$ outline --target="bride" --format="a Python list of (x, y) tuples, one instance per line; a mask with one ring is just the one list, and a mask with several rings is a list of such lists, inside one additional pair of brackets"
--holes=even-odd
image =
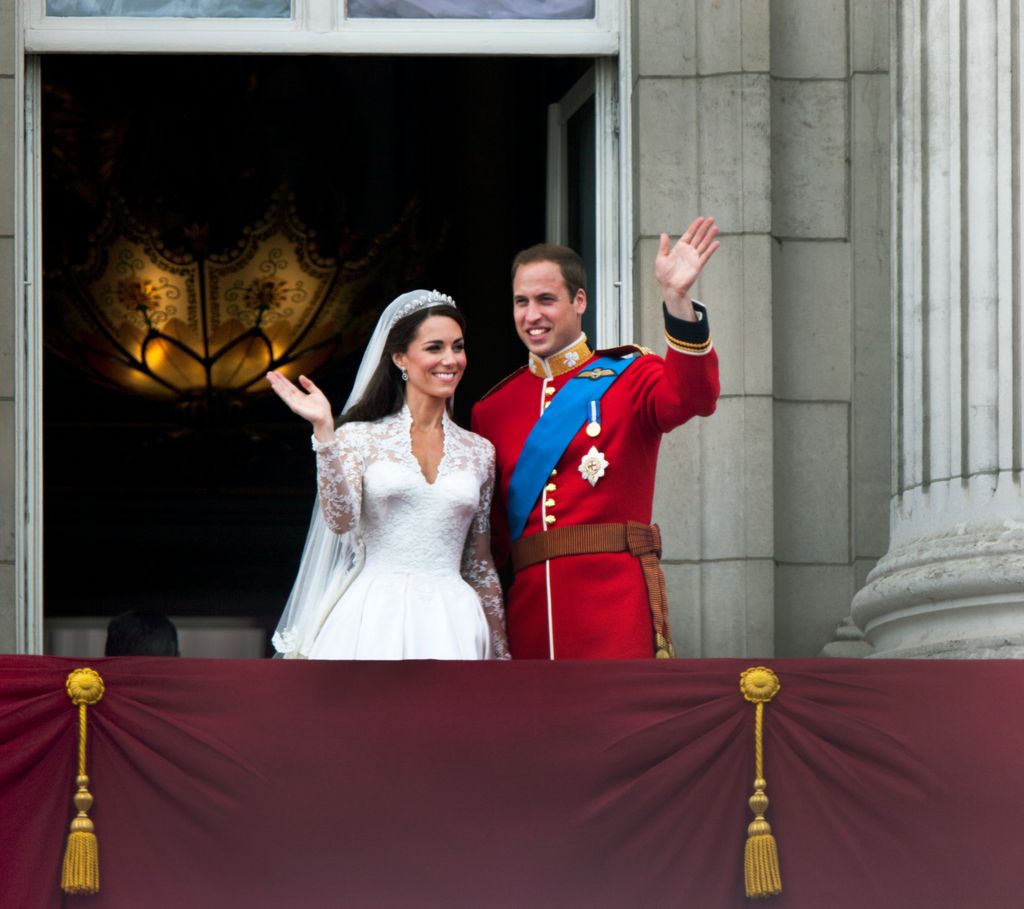
[(276, 650), (284, 657), (322, 659), (480, 659), (509, 657), (500, 587), (490, 554), (489, 515), (494, 482), (494, 449), (490, 442), (457, 426), (450, 417), (452, 397), (465, 369), (464, 319), (451, 298), (436, 291), (414, 290), (395, 299), (381, 316), (358, 371), (353, 389), (336, 427), (328, 398), (306, 376), (299, 376), (300, 388), (276, 371), (267, 374), (271, 387), (292, 411), (312, 424), (320, 495), (296, 581), (273, 639)]

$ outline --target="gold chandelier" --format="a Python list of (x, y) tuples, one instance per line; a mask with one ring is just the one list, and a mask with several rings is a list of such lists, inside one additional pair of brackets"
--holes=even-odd
[(239, 402), (245, 395), (266, 390), (265, 372), (274, 368), (292, 379), (350, 351), (365, 339), (395, 263), (389, 261), (400, 251), (408, 252), (406, 233), (411, 229), (411, 208), (393, 229), (375, 239), (366, 255), (345, 264), (317, 254), (314, 234), (298, 217), (291, 194), (277, 191), (264, 218), (246, 229), (236, 247), (224, 254), (205, 254), (206, 228), (186, 230), (193, 252), (171, 252), (156, 234), (136, 221), (120, 198), (110, 205), (103, 223), (91, 240), (86, 262), (66, 269), (55, 284), (63, 298), (56, 331), (48, 332), (48, 342), (57, 352), (83, 366), (96, 380), (151, 398), (173, 400), (188, 408), (205, 408), (215, 401)]

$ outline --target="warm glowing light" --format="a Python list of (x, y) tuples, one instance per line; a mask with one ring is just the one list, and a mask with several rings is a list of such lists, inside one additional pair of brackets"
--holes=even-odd
[(246, 229), (236, 248), (220, 254), (172, 252), (163, 246), (159, 237), (135, 221), (122, 201), (112, 205), (84, 264), (70, 269), (58, 286), (65, 295), (60, 332), (51, 341), (59, 352), (88, 368), (93, 377), (135, 393), (192, 405), (223, 395), (233, 399), (266, 389), (265, 371), (278, 368), (291, 378), (312, 372), (330, 358), (347, 352), (364, 341), (383, 299), (368, 289), (386, 281), (395, 268), (394, 260), (408, 245), (409, 213), (360, 260), (344, 263), (318, 255), (312, 232), (299, 220), (290, 196), (279, 191), (262, 221)]

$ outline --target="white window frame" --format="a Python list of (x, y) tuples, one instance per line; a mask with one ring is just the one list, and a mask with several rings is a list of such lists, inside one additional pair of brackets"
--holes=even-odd
[(593, 96), (595, 104), (595, 170), (597, 183), (595, 187), (596, 253), (595, 274), (588, 277), (593, 295), (600, 302), (596, 315), (596, 346), (611, 347), (627, 342), (624, 325), (631, 325), (631, 319), (626, 320), (622, 298), (622, 247), (619, 161), (622, 151), (620, 144), (623, 132), (619, 126), (621, 88), (616, 60), (602, 57), (558, 103), (549, 106), (548, 125), (546, 240), (555, 243), (568, 244), (568, 156), (567, 125), (572, 116)]
[(595, 0), (595, 18), (586, 20), (347, 19), (344, 14), (344, 0), (292, 0), (292, 16), (286, 19), (103, 17), (47, 17), (45, 0), (23, 0), (26, 9), (25, 48), (30, 53), (78, 52), (97, 53), (226, 53), (437, 54), (587, 56), (613, 56), (619, 53), (620, 15), (623, 11), (623, 0)]
[(42, 387), (43, 337), (41, 248), (42, 226), (39, 111), (41, 95), (40, 53), (288, 53), (546, 56), (581, 56), (597, 58), (598, 279), (604, 292), (598, 318), (600, 344), (613, 345), (631, 340), (633, 323), (632, 276), (633, 267), (632, 164), (630, 119), (632, 59), (628, 0), (596, 0), (596, 19), (551, 21), (423, 20), (343, 20), (341, 0), (294, 0), (291, 20), (58, 18), (45, 16), (45, 0), (20, 0), (16, 3), (15, 98), (15, 286), (21, 290), (15, 318), (15, 645), (18, 653), (43, 653), (43, 490)]

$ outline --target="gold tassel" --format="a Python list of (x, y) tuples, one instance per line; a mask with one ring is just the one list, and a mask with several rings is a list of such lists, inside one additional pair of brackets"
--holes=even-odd
[(764, 816), (769, 804), (763, 770), (763, 706), (777, 694), (781, 687), (776, 673), (765, 667), (753, 667), (740, 674), (740, 689), (745, 699), (755, 704), (755, 769), (754, 792), (748, 803), (755, 817), (748, 827), (744, 858), (744, 869), (746, 896), (751, 899), (764, 898), (779, 895), (782, 891), (777, 845), (769, 824)]
[(99, 892), (98, 843), (92, 821), (88, 818), (88, 812), (93, 803), (93, 797), (88, 789), (89, 781), (86, 770), (87, 706), (96, 704), (104, 695), (104, 685), (100, 675), (90, 668), (81, 668), (70, 673), (66, 682), (66, 691), (79, 712), (78, 773), (76, 779), (77, 790), (73, 802), (78, 815), (72, 820), (62, 867), (61, 886), (65, 893), (75, 895), (87, 895)]

